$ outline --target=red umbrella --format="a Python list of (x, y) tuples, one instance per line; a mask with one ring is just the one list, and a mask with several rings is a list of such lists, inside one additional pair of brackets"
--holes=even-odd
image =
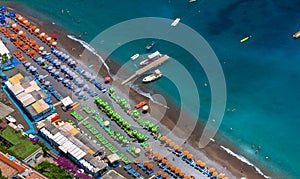
[(52, 33), (52, 38), (57, 38), (57, 34), (55, 32), (53, 35)]

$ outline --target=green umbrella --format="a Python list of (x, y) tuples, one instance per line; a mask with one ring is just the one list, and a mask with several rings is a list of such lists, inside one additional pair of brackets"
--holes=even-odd
[(137, 130), (133, 130), (132, 134), (135, 136), (137, 136), (138, 132)]
[(151, 128), (151, 132), (152, 132), (156, 133), (158, 129), (158, 126), (155, 126)]
[(138, 132), (137, 137), (139, 140), (144, 140), (144, 134), (140, 133), (139, 134)]
[(118, 138), (120, 141), (123, 140), (124, 136), (120, 135)]
[(129, 142), (128, 141), (127, 139), (123, 139), (123, 143), (125, 144)]
[(110, 93), (112, 93), (116, 90), (112, 87), (110, 87), (109, 90)]
[(148, 128), (150, 129), (155, 126), (154, 125), (153, 123), (149, 123)]
[(129, 110), (131, 106), (129, 105), (131, 104), (126, 103), (124, 106), (125, 109), (128, 110)]
[(125, 127), (125, 128), (129, 129), (133, 126), (131, 124), (127, 124)]
[(119, 133), (116, 134), (117, 138), (118, 137), (122, 135)]

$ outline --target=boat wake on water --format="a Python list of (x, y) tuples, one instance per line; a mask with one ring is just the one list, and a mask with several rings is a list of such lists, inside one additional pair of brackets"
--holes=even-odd
[(241, 161), (245, 163), (250, 166), (254, 167), (257, 172), (265, 178), (269, 179), (269, 176), (265, 175), (261, 170), (247, 159), (244, 157), (235, 153), (229, 149), (223, 146), (219, 146), (229, 154), (235, 157)]
[(109, 67), (106, 63), (104, 59), (97, 53), (96, 49), (95, 49), (90, 45), (86, 42), (77, 38), (73, 35), (67, 35), (67, 37), (75, 41), (80, 43), (84, 48), (88, 50), (99, 58), (102, 62), (105, 67), (109, 73), (110, 74), (111, 74), (110, 71)]

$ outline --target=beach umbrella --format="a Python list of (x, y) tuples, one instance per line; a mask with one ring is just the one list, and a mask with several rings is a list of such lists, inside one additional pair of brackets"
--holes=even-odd
[(33, 26), (29, 29), (34, 30), (38, 29), (37, 28), (37, 26)]
[(104, 121), (104, 126), (107, 127), (111, 124), (110, 123), (109, 121)]
[(166, 179), (168, 175), (169, 174), (165, 173), (162, 175), (162, 178)]
[(57, 45), (57, 42), (52, 42), (52, 45), (55, 46)]
[(218, 175), (217, 178), (219, 179), (223, 179), (225, 175), (225, 174), (222, 173)]
[(57, 34), (55, 33), (50, 36), (53, 38), (57, 38)]
[(45, 50), (43, 49), (45, 48), (41, 46), (40, 48), (39, 46), (39, 51)]
[(11, 25), (13, 26), (12, 27), (14, 28), (18, 25), (15, 23)]
[(169, 168), (173, 167), (172, 166), (172, 163), (170, 162), (168, 163), (167, 163), (166, 167)]
[(40, 31), (40, 29), (38, 28), (34, 30), (35, 33), (39, 33)]
[(189, 153), (189, 151), (185, 150), (183, 153), (184, 156), (187, 156)]
[(180, 147), (178, 145), (174, 145), (173, 149), (174, 148), (176, 150)]
[(25, 64), (25, 67), (29, 67), (31, 64), (32, 63), (28, 62)]
[(162, 141), (166, 141), (167, 139), (167, 137), (166, 136), (162, 136), (161, 139)]
[[(209, 171), (211, 173), (215, 172), (215, 168), (210, 168)], [(201, 161), (201, 163), (202, 163), (202, 162)]]
[[(162, 159), (162, 164), (166, 164), (167, 162), (167, 160), (166, 159)], [(162, 157), (162, 156), (161, 155), (161, 157)]]
[(196, 163), (197, 166), (200, 166), (202, 162), (201, 160), (197, 160)]
[(41, 37), (44, 37), (45, 35), (45, 33), (43, 32), (42, 33), (41, 32), (39, 36)]
[(176, 166), (172, 166), (171, 169), (171, 171), (175, 172), (175, 171), (177, 167)]
[(137, 158), (139, 159), (136, 159), (135, 164), (138, 164), (142, 162), (141, 159)]
[(207, 163), (203, 162), (200, 164), (200, 168), (201, 166), (202, 168), (206, 166), (206, 164)]
[(192, 159), (193, 155), (192, 154), (188, 154), (187, 157), (188, 159)]
[(23, 19), (23, 17), (21, 16), (19, 16), (18, 19), (19, 20)]
[(167, 139), (166, 142), (166, 144), (170, 144), (168, 143), (172, 142), (171, 139)]
[(180, 177), (184, 177), (185, 173), (186, 172), (180, 172), (179, 175)]
[(163, 156), (159, 155), (158, 157), (158, 161), (162, 161), (163, 162), (165, 160), (165, 163), (163, 164), (166, 164), (167, 160), (164, 159), (163, 160)]
[(159, 154), (158, 152), (154, 152), (153, 154), (154, 158), (156, 158), (160, 155)]
[(20, 30), (18, 33), (18, 35), (22, 35), (24, 32)]
[(157, 176), (161, 176), (162, 175), (162, 171), (158, 171), (157, 174)]
[(169, 145), (171, 147), (172, 147), (176, 144), (174, 142), (170, 142)]
[(27, 20), (25, 20), (24, 19), (23, 24), (25, 24), (29, 21)]
[(136, 148), (134, 152), (136, 153), (134, 154), (140, 154), (141, 150), (140, 148)]
[(47, 37), (46, 40), (49, 41), (52, 39), (51, 37)]
[(153, 169), (154, 165), (150, 163), (149, 163), (147, 167), (149, 169)]
[(175, 170), (175, 174), (179, 175), (178, 174), (182, 171), (181, 170), (180, 168), (176, 168)]
[(152, 148), (148, 147), (145, 149), (147, 152), (151, 152), (152, 150)]
[(147, 112), (149, 108), (149, 107), (150, 106), (146, 105), (142, 107), (142, 110), (145, 112)]
[(30, 26), (30, 22), (28, 22), (26, 23), (25, 24), (26, 27)]
[(44, 84), (47, 86), (49, 86), (51, 84), (50, 81), (46, 81)]
[(217, 177), (218, 173), (219, 172), (213, 172), (212, 175), (213, 177)]
[(224, 177), (224, 179), (230, 179), (228, 177)]

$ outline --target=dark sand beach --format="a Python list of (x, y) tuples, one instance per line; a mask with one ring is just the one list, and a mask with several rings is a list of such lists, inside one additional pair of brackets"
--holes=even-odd
[[(217, 142), (211, 142), (210, 144), (203, 149), (199, 149), (197, 146), (202, 132), (203, 127), (199, 122), (197, 125), (192, 127), (193, 129), (192, 135), (187, 140), (193, 147), (206, 154), (208, 158), (219, 163), (229, 170), (232, 174), (238, 178), (243, 177), (254, 179), (264, 178), (255, 169), (255, 168), (248, 165), (224, 151)], [(86, 55), (86, 51), (81, 44), (70, 39), (66, 36), (73, 33), (63, 28), (56, 25), (49, 21), (43, 20), (39, 18), (33, 17), (31, 13), (26, 11), (19, 5), (10, 2), (9, 7), (13, 9), (17, 12), (28, 18), (32, 22), (38, 26), (41, 30), (49, 34), (56, 33), (58, 34), (58, 44), (76, 58), (81, 59), (82, 63), (90, 65), (99, 61), (97, 60), (92, 60), (99, 58), (91, 53)], [(187, 114), (185, 115), (186, 125), (182, 126), (180, 125), (176, 125), (180, 109), (177, 108), (171, 101), (167, 101), (168, 109), (163, 108), (160, 104), (151, 103), (151, 110), (150, 114), (154, 116), (158, 113), (164, 113), (164, 109), (166, 112), (160, 123), (166, 126), (175, 133), (178, 137), (182, 137), (191, 130), (189, 123), (193, 123), (194, 119)], [(143, 100), (148, 101), (150, 100), (147, 97), (143, 96), (133, 89), (126, 86), (121, 86), (119, 81), (112, 81), (113, 85), (117, 88), (124, 92), (126, 94), (128, 90), (130, 99), (136, 103)], [(111, 69), (111, 73), (118, 71), (119, 65), (115, 63), (111, 60), (108, 60), (107, 63)], [(109, 74), (103, 65), (99, 73), (102, 76), (106, 76)], [(80, 57), (84, 50), (83, 58)], [(77, 37), (80, 34), (72, 34)], [(216, 141), (219, 139), (216, 136)], [(7, 4), (4, 5), (8, 6)]]

